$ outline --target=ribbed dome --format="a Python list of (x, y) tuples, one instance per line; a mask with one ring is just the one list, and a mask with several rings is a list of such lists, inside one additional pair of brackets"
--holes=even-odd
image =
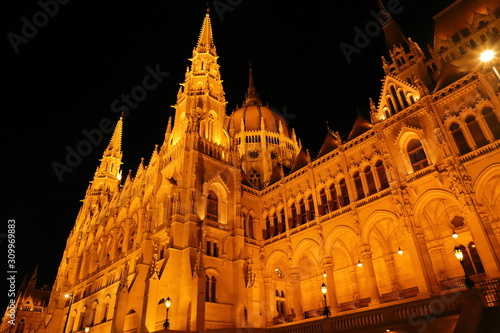
[(280, 124), (283, 130), (283, 134), (288, 137), (290, 137), (290, 133), (288, 127), (284, 118), (266, 106), (264, 106), (259, 103), (245, 103), (244, 106), (233, 112), (230, 117), (230, 121), (236, 133), (240, 132), (242, 130), (241, 126), (243, 121), (245, 131), (257, 131), (262, 129), (261, 126), (263, 125), (265, 130), (271, 132), (279, 132)]

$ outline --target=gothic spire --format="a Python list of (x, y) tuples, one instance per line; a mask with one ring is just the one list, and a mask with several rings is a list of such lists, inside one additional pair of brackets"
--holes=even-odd
[(380, 23), (383, 28), (387, 47), (390, 52), (394, 46), (400, 45), (407, 49), (409, 49), (407, 39), (403, 34), (398, 25), (392, 18), (391, 14), (387, 10), (383, 4), (381, 0), (377, 0), (378, 5), (380, 14)]
[(249, 85), (247, 90), (245, 102), (244, 102), (243, 106), (248, 105), (260, 105), (262, 104), (259, 99), (258, 96), (256, 89), (254, 85), (253, 73), (251, 64), (250, 62), (249, 71)]
[(206, 50), (208, 49), (215, 49), (215, 47), (213, 41), (213, 37), (210, 17), (209, 12), (208, 10), (203, 21), (202, 28), (199, 36), (197, 45), (195, 49), (199, 53), (208, 51)]

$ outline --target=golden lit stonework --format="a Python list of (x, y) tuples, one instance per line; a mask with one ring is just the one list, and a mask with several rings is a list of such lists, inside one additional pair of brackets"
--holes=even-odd
[[(393, 19), (384, 25), (390, 56), (383, 59), (384, 76), (378, 101), (370, 100), (370, 120), (359, 114), (347, 140), (328, 130), (318, 156), (309, 155), (285, 120), (259, 99), (251, 74), (244, 105), (228, 114), (209, 15), (205, 16), (199, 38), (177, 96), (174, 119), (168, 122), (164, 143), (153, 151), (150, 161), (143, 161), (136, 172), (121, 179), (121, 118), (87, 191), (67, 243), (39, 332), (107, 332), (201, 331), (210, 329), (267, 328), (271, 330), (284, 324), (303, 325), (303, 332), (364, 331), (374, 327), (389, 331), (411, 331), (412, 320), (424, 320), (429, 331), (452, 331), (456, 325), (479, 322), (480, 311), (464, 313), (460, 310), (499, 305), (500, 251), (500, 86), (495, 71), (499, 64), (498, 52), (486, 64), (470, 66), (500, 29), (500, 21), (491, 10), (483, 10), (480, 1), (459, 1), (436, 16), (436, 40), (428, 58), (415, 42), (403, 37)], [(449, 22), (461, 22), (466, 12), (468, 25), (458, 24), (451, 36)], [(426, 321), (421, 313), (428, 313), (435, 319)], [(494, 290), (485, 297), (481, 302), (483, 290)]]

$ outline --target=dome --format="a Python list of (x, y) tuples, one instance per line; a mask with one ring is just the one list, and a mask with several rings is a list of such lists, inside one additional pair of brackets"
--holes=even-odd
[[(230, 117), (230, 125), (234, 128), (236, 133), (240, 132), (242, 129), (242, 123), (243, 121), (245, 131), (256, 131), (265, 129), (266, 131), (280, 133), (280, 122), (284, 136), (290, 137), (290, 132), (284, 118), (266, 106), (261, 105), (258, 101), (255, 101), (250, 103), (246, 103), (240, 108), (233, 112)], [(263, 128), (261, 128), (263, 124)]]

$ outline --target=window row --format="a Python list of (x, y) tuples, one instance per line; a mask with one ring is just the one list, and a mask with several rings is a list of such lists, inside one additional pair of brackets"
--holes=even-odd
[(481, 116), (477, 117), (469, 114), (464, 120), (464, 124), (461, 126), (457, 121), (453, 121), (448, 128), (452, 136), (456, 146), (460, 154), (465, 154), (477, 148), (487, 145), (489, 141), (486, 136), (485, 131), (489, 130), (491, 137), (495, 140), (500, 140), (500, 122), (491, 107), (484, 107), (481, 112)]

